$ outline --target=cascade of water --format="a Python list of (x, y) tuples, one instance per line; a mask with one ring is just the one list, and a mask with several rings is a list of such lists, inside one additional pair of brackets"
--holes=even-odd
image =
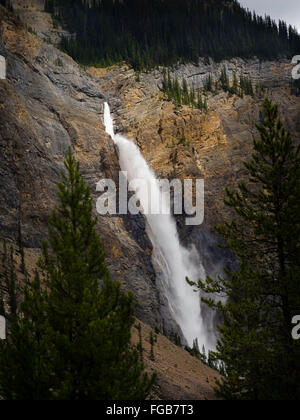
[[(185, 280), (186, 276), (191, 280), (195, 281), (206, 276), (202, 263), (195, 263), (194, 252), (183, 247), (180, 243), (174, 218), (169, 214), (151, 214), (151, 212), (144, 213), (147, 223), (147, 233), (153, 245), (153, 265), (159, 270), (162, 280), (164, 290), (172, 315), (180, 327), (189, 345), (193, 346), (193, 339), (198, 338), (199, 345), (204, 345), (207, 349), (212, 348), (213, 342), (208, 335), (201, 316), (200, 297)], [(141, 179), (148, 184), (152, 192), (151, 199), (158, 200), (166, 206), (168, 205), (162, 195), (157, 178), (143, 157), (138, 147), (123, 136), (114, 133), (114, 126), (110, 111), (109, 105), (105, 102), (104, 113), (104, 122), (107, 132), (112, 138), (119, 150), (119, 159), (121, 170), (127, 172), (128, 182), (137, 179)], [(139, 188), (135, 192), (143, 208), (147, 205), (148, 194), (145, 189)]]

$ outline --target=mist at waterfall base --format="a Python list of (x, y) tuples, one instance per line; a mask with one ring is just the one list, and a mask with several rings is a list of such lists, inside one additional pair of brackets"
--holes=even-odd
[[(211, 325), (205, 325), (204, 318), (201, 314), (200, 295), (186, 281), (186, 276), (192, 281), (196, 281), (200, 278), (204, 279), (206, 274), (195, 249), (186, 249), (180, 243), (175, 220), (170, 214), (144, 214), (147, 222), (147, 233), (153, 245), (152, 261), (154, 269), (161, 280), (163, 291), (167, 300), (172, 316), (180, 327), (188, 345), (192, 347), (194, 339), (198, 339), (200, 350), (204, 344), (206, 349), (215, 349), (216, 338)], [(112, 138), (118, 149), (120, 166), (122, 171), (126, 171), (129, 183), (134, 180), (141, 179), (148, 184), (152, 191), (151, 199), (159, 200), (163, 207), (169, 205), (164, 198), (155, 175), (143, 157), (138, 147), (122, 135), (114, 133), (114, 125), (109, 106), (106, 102), (104, 108), (104, 124), (107, 132)], [(148, 195), (144, 188), (137, 188), (135, 194), (143, 208), (147, 206)]]

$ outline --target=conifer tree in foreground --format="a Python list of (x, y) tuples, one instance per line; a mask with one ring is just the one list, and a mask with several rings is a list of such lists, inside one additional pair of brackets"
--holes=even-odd
[(111, 280), (105, 262), (105, 255), (98, 235), (95, 230), (96, 221), (92, 216), (92, 202), (89, 189), (80, 175), (78, 166), (70, 151), (65, 162), (66, 172), (62, 174), (64, 180), (58, 185), (60, 205), (49, 220), (49, 244), (44, 242), (39, 266), (44, 275), (45, 291), (41, 290), (38, 275), (31, 289), (26, 288), (24, 301), (14, 321), (7, 341), (0, 344), (0, 395), (5, 399), (113, 400), (141, 400), (147, 397), (151, 389), (154, 379), (147, 376), (136, 349), (131, 346), (130, 341), (133, 322), (134, 301), (132, 293), (125, 293), (120, 290), (120, 284)]
[(219, 327), (220, 336), (214, 357), (226, 365), (226, 377), (217, 383), (217, 394), (225, 399), (270, 400), (300, 400), (300, 341), (292, 340), (292, 318), (300, 313), (300, 249), (299, 245), (300, 229), (300, 149), (294, 147), (290, 134), (284, 128), (278, 117), (278, 107), (266, 99), (264, 106), (265, 110), (265, 121), (257, 127), (261, 139), (254, 139), (254, 153), (250, 162), (246, 164), (249, 174), (249, 184), (241, 183), (238, 191), (227, 191), (225, 202), (236, 214), (236, 219), (227, 222), (216, 230), (225, 239), (225, 246), (234, 251), (239, 260), (239, 270), (234, 272), (227, 271), (227, 277), (215, 279), (208, 278), (205, 282), (199, 281), (198, 286), (206, 292), (220, 294), (227, 298), (227, 303), (215, 302), (212, 298), (203, 300), (212, 307), (219, 310), (223, 317), (223, 325)]

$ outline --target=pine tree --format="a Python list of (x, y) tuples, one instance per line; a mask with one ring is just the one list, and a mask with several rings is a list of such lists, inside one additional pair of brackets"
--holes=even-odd
[(15, 268), (14, 251), (12, 246), (11, 245), (10, 252), (9, 267), (7, 279), (7, 292), (8, 298), (9, 314), (11, 317), (16, 315), (17, 314), (18, 302), (18, 286), (17, 282), (18, 282)]
[(140, 357), (140, 361), (143, 362), (143, 351), (144, 351), (143, 347), (142, 330), (141, 324), (140, 323), (134, 327), (138, 330), (138, 335), (139, 341), (137, 347), (137, 348), (139, 352)]
[(0, 341), (0, 396), (5, 400), (46, 400), (53, 399), (52, 390), (56, 383), (53, 373), (52, 359), (50, 357), (56, 350), (50, 336), (46, 333), (48, 327), (47, 314), (44, 295), (41, 289), (39, 276), (36, 272), (35, 278), (30, 288), (25, 285), (24, 294), (24, 301), (21, 305), (17, 314), (9, 317), (9, 332), (6, 341)]
[(194, 357), (201, 358), (201, 355), (199, 347), (198, 338), (195, 338), (193, 341), (193, 346), (192, 350)]
[(211, 74), (209, 74), (209, 75), (206, 79), (204, 83), (204, 91), (209, 92), (213, 92), (213, 80)]
[(239, 92), (239, 89), (237, 76), (235, 72), (234, 74), (233, 83), (232, 90), (233, 88), (233, 93), (236, 94), (240, 93)]
[(155, 341), (154, 336), (152, 330), (151, 331), (149, 337), (150, 347), (151, 345), (150, 350), (150, 360), (155, 361), (154, 348)]
[(180, 84), (178, 79), (176, 76), (174, 83), (173, 89), (176, 106), (178, 109), (181, 105), (182, 101), (182, 94)]
[[(121, 291), (119, 283), (111, 280), (105, 262), (105, 256), (100, 239), (95, 230), (96, 220), (92, 216), (92, 202), (89, 189), (80, 175), (78, 166), (70, 151), (65, 162), (66, 172), (62, 173), (63, 181), (58, 185), (60, 205), (49, 220), (49, 244), (44, 242), (39, 267), (43, 271), (45, 290), (41, 291), (40, 283), (37, 277), (31, 291), (25, 288), (25, 297), (19, 314), (15, 314), (8, 340), (1, 345), (0, 368), (0, 395), (6, 399), (34, 399), (85, 400), (145, 399), (150, 392), (154, 379), (148, 377), (140, 360), (138, 351), (130, 344), (134, 310), (133, 294)], [(10, 381), (6, 380), (8, 372), (13, 372)], [(14, 359), (19, 362), (14, 365)]]
[(182, 101), (184, 105), (189, 105), (190, 103), (190, 98), (188, 84), (186, 79), (184, 77), (182, 85)]
[(202, 353), (200, 353), (200, 357), (201, 361), (205, 364), (207, 364), (207, 359), (205, 346), (203, 345), (202, 349)]
[(193, 107), (197, 106), (196, 105), (195, 96), (195, 88), (193, 83), (191, 90), (190, 91), (189, 97), (190, 95), (190, 105)]
[(170, 100), (172, 99), (172, 91), (173, 87), (171, 75), (170, 70), (168, 70), (167, 87), (167, 92), (169, 101)]
[(223, 67), (221, 74), (220, 79), (221, 88), (226, 92), (229, 91), (230, 84), (229, 83), (229, 78), (227, 72), (226, 67)]
[(239, 269), (235, 271), (227, 271), (227, 276), (216, 279), (207, 278), (206, 282), (199, 281), (199, 287), (207, 293), (219, 293), (227, 297), (227, 303), (216, 302), (212, 299), (203, 299), (208, 305), (219, 310), (223, 318), (223, 324), (219, 327), (220, 335), (216, 352), (213, 357), (225, 364), (226, 377), (218, 381), (217, 394), (226, 399), (287, 400), (296, 400), (300, 398), (300, 342), (292, 340), (291, 331), (291, 319), (300, 311), (300, 249), (299, 245), (300, 229), (300, 148), (295, 148), (290, 135), (284, 128), (278, 117), (278, 107), (266, 99), (264, 106), (265, 110), (265, 121), (257, 127), (261, 139), (254, 139), (254, 153), (252, 159), (246, 165), (249, 175), (249, 185), (241, 183), (237, 192), (228, 190), (225, 202), (236, 214), (236, 219), (228, 222), (216, 230), (225, 239), (225, 246), (233, 250), (239, 259)]
[[(106, 66), (124, 61), (132, 65), (137, 72), (161, 66), (165, 67), (190, 62), (198, 64), (200, 57), (210, 57), (218, 62), (233, 57), (242, 57), (247, 59), (254, 56), (265, 59), (298, 54), (300, 36), (296, 30), (282, 22), (278, 25), (268, 17), (264, 18), (249, 13), (234, 0), (212, 0), (208, 1), (190, 0), (181, 1), (167, 0), (162, 1), (136, 0), (93, 1), (73, 0), (45, 0), (45, 10), (51, 13), (55, 20), (60, 20), (70, 33), (76, 33), (76, 39), (62, 39), (61, 46), (70, 54), (84, 65), (91, 64)], [(7, 0), (0, 0), (0, 3), (5, 4)]]
[(198, 92), (197, 107), (198, 109), (202, 110), (203, 108), (203, 102), (202, 97), (200, 92)]

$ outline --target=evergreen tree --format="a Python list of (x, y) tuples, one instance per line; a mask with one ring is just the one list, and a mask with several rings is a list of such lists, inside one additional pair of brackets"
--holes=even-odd
[[(62, 173), (63, 181), (58, 185), (60, 205), (49, 220), (49, 243), (43, 243), (42, 254), (39, 265), (44, 275), (45, 291), (41, 291), (39, 279), (37, 277), (31, 291), (25, 288), (25, 298), (20, 310), (14, 317), (8, 339), (0, 348), (0, 395), (6, 399), (34, 399), (85, 400), (145, 399), (150, 392), (154, 379), (148, 377), (140, 360), (138, 352), (130, 343), (134, 307), (132, 294), (121, 292), (119, 283), (110, 280), (105, 261), (105, 255), (98, 235), (95, 230), (96, 221), (92, 216), (92, 202), (89, 189), (80, 175), (78, 166), (70, 151), (65, 162), (66, 172)], [(8, 372), (13, 372), (8, 381)]]
[(180, 106), (182, 102), (182, 97), (180, 84), (178, 79), (176, 76), (174, 83), (173, 89), (174, 95), (176, 106), (177, 108), (180, 107)]
[(201, 355), (198, 342), (198, 338), (197, 338), (193, 340), (193, 347), (192, 349), (194, 357), (201, 358)]
[(75, 0), (45, 0), (45, 10), (53, 14), (55, 21), (60, 21), (70, 32), (77, 36), (62, 39), (61, 47), (84, 65), (93, 64), (105, 66), (125, 61), (139, 71), (160, 66), (168, 66), (191, 62), (198, 65), (199, 57), (210, 57), (217, 61), (234, 57), (271, 59), (281, 56), (293, 56), (299, 52), (300, 38), (296, 30), (282, 21), (278, 24), (267, 16), (263, 18), (246, 10), (235, 0), (170, 0), (156, 1), (142, 0), (105, 0), (97, 1)]
[(233, 92), (236, 94), (238, 94), (239, 90), (238, 81), (236, 73), (234, 73), (233, 84), (232, 89), (233, 87)]
[(228, 222), (216, 230), (225, 239), (225, 246), (233, 250), (239, 259), (239, 270), (232, 272), (227, 270), (227, 276), (216, 279), (207, 278), (206, 282), (200, 281), (198, 286), (207, 293), (219, 293), (227, 297), (226, 303), (217, 302), (212, 299), (203, 300), (212, 307), (219, 310), (223, 318), (223, 323), (219, 328), (220, 336), (216, 353), (211, 356), (225, 364), (226, 376), (218, 382), (217, 390), (218, 395), (226, 399), (289, 400), (300, 400), (300, 342), (292, 340), (291, 331), (291, 319), (300, 311), (300, 249), (299, 245), (300, 223), (300, 148), (295, 148), (290, 135), (284, 128), (278, 117), (278, 107), (266, 99), (265, 104), (265, 121), (257, 127), (261, 139), (254, 139), (254, 155), (246, 167), (249, 172), (249, 185), (241, 183), (237, 192), (227, 190), (226, 204), (235, 212), (237, 219)]
[(197, 106), (196, 105), (195, 95), (195, 91), (194, 84), (190, 90), (189, 99), (190, 97), (190, 105), (193, 107)]
[(149, 337), (150, 347), (151, 345), (150, 350), (150, 360), (155, 361), (154, 348), (155, 341), (154, 336), (152, 330), (151, 331)]
[(137, 348), (139, 352), (140, 357), (140, 361), (143, 362), (143, 347), (142, 332), (142, 328), (140, 322), (139, 324), (135, 326), (138, 331), (139, 341), (137, 347)]
[(190, 103), (189, 87), (188, 86), (187, 80), (184, 77), (182, 87), (182, 100), (184, 105), (189, 105)]
[(171, 100), (172, 98), (172, 80), (170, 70), (168, 70), (167, 89), (168, 99)]
[(14, 250), (12, 246), (8, 249), (6, 241), (4, 239), (3, 244), (3, 249), (1, 261), (0, 274), (0, 303), (1, 315), (9, 319), (14, 316), (17, 312), (19, 297), (20, 287), (16, 271), (14, 254)]
[(2, 254), (1, 258), (0, 275), (0, 315), (6, 317), (6, 303), (8, 286), (8, 257), (7, 244), (5, 240), (3, 240), (2, 243)]
[(212, 77), (210, 74), (204, 84), (204, 90), (208, 92), (212, 92), (213, 90), (213, 82)]
[(201, 110), (202, 108), (203, 110), (203, 104), (202, 97), (200, 93), (201, 92), (198, 92), (197, 107), (197, 108)]
[(221, 73), (220, 80), (221, 87), (225, 92), (229, 91), (230, 84), (229, 83), (229, 79), (226, 68), (224, 66)]
[(205, 364), (207, 364), (207, 359), (205, 346), (203, 345), (202, 349), (202, 353), (200, 353), (200, 357), (201, 361)]
[(53, 360), (49, 356), (56, 351), (56, 350), (47, 332), (48, 325), (44, 294), (41, 290), (39, 277), (37, 273), (30, 289), (26, 286), (24, 290), (24, 300), (17, 314), (9, 317), (9, 324), (7, 340), (3, 341), (0, 340), (0, 396), (5, 400), (46, 400), (53, 399), (53, 391), (56, 381), (52, 364)]

